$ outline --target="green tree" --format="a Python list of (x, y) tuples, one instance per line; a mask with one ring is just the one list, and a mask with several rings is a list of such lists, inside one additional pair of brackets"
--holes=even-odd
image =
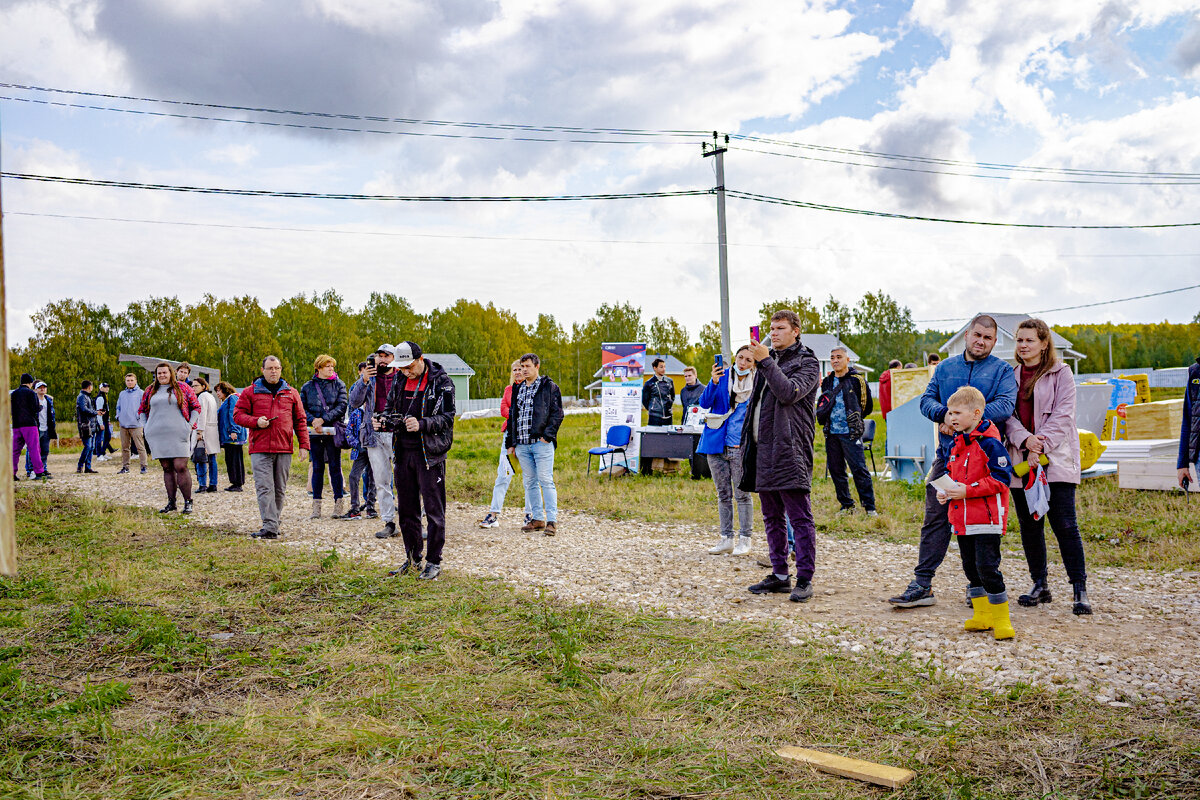
[(894, 357), (904, 358), (900, 355), (913, 353), (916, 332), (910, 309), (899, 305), (893, 298), (881, 291), (866, 294), (854, 311), (855, 335), (847, 343), (858, 352), (861, 362), (878, 371), (885, 368), (887, 361)]
[(472, 380), (473, 394), (477, 397), (496, 397), (501, 395), (509, 379), (510, 362), (529, 350), (528, 336), (513, 312), (498, 308), (492, 302), (485, 306), (476, 301), (460, 299), (454, 305), (444, 309), (435, 309), (429, 317), (430, 331), (426, 352), (457, 354), (477, 372)]
[(189, 360), (193, 357), (189, 349), (195, 342), (191, 329), (192, 325), (177, 297), (152, 297), (146, 300), (130, 302), (124, 311), (117, 316), (115, 322), (115, 332), (126, 353), (160, 359)]
[(831, 294), (822, 309), (820, 316), (822, 330), (809, 332), (826, 332), (841, 336), (852, 332), (852, 326), (853, 314), (852, 309), (839, 301)]
[(339, 294), (331, 289), (319, 294), (314, 293), (311, 299), (302, 294), (284, 301), (271, 310), (272, 333), (279, 346), (278, 355), (283, 363), (285, 379), (298, 386), (312, 377), (312, 362), (318, 354), (327, 353), (337, 360), (339, 374), (353, 378), (354, 366), (378, 343), (368, 344), (357, 332), (356, 319)]
[[(771, 317), (777, 310), (791, 310), (796, 312), (800, 319), (802, 333), (824, 333), (828, 331), (823, 323), (820, 311), (811, 299), (801, 296), (791, 299), (786, 299), (763, 303), (758, 314), (761, 320), (762, 336), (766, 339)], [(735, 337), (731, 340), (735, 350), (738, 345), (739, 337)]]
[(564, 330), (552, 314), (539, 314), (535, 324), (527, 328), (526, 333), (530, 352), (536, 353), (541, 361), (543, 373), (552, 376), (565, 395), (578, 395), (580, 391), (580, 382), (583, 377), (581, 370), (582, 366), (577, 358), (577, 351)]
[(246, 296), (229, 299), (219, 299), (207, 293), (198, 304), (188, 307), (186, 311), (196, 335), (189, 354), (196, 364), (220, 369), (223, 378), (238, 387), (248, 386), (260, 373), (261, 360), (267, 355), (279, 352), (280, 346), (275, 337), (271, 317), (254, 297)]
[(372, 292), (366, 304), (357, 315), (357, 328), (359, 335), (367, 341), (370, 348), (378, 347), (382, 343), (395, 344), (402, 341), (413, 341), (419, 344), (424, 343), (429, 333), (429, 321), (425, 316), (417, 313), (406, 299), (390, 293)]
[(34, 314), (32, 320), (37, 333), (30, 339), (22, 357), (24, 366), (37, 378), (47, 383), (49, 393), (57, 398), (60, 418), (66, 426), (61, 435), (70, 435), (74, 400), (83, 379), (90, 379), (97, 385), (103, 381), (115, 386), (121, 386), (120, 377), (124, 371), (118, 361), (120, 347), (115, 333), (116, 321), (107, 306), (89, 304), (84, 301), (65, 299), (50, 303)]
[(674, 355), (682, 359), (687, 357), (690, 346), (687, 329), (672, 317), (661, 318), (653, 317), (649, 329), (649, 350), (654, 353)]
[(699, 378), (703, 383), (708, 380), (711, 367), (715, 362), (715, 357), (721, 350), (721, 330), (719, 321), (711, 321), (702, 325), (699, 334), (699, 340), (694, 346), (692, 363), (697, 369)]
[(647, 342), (647, 331), (641, 321), (641, 309), (628, 303), (620, 304), (601, 304), (592, 318), (572, 326), (572, 342), (577, 350), (580, 363), (579, 373), (584, 384), (589, 383), (601, 364), (601, 344), (608, 342)]

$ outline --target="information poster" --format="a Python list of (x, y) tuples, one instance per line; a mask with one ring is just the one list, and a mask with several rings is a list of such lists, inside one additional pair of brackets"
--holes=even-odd
[[(608, 431), (614, 425), (626, 425), (633, 429), (639, 427), (641, 419), (641, 394), (646, 363), (647, 344), (643, 343), (603, 343), (602, 348), (602, 393), (601, 446), (608, 446)], [(639, 439), (634, 434), (626, 450), (629, 468), (634, 473), (638, 472)], [(601, 472), (605, 471), (607, 464), (600, 468)], [(616, 462), (624, 467), (619, 457)]]

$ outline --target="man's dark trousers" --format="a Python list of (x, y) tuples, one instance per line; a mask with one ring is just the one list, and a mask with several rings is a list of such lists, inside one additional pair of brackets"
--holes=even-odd
[(849, 481), (846, 475), (847, 464), (854, 480), (861, 504), (866, 511), (875, 511), (875, 502), (871, 475), (867, 468), (864, 452), (860, 441), (847, 434), (826, 434), (827, 463), (830, 475), (834, 483), (837, 498), (842, 508), (854, 508), (854, 502), (849, 490)]
[(395, 464), (394, 475), (397, 519), (409, 558), (415, 562), (420, 560), (424, 544), (421, 529), (421, 511), (423, 503), (427, 522), (428, 548), (426, 559), (429, 563), (440, 565), (445, 539), (445, 462), (427, 467), (422, 450), (397, 447), (394, 452)]
[[(926, 489), (924, 522), (921, 529), (918, 564), (914, 570), (916, 582), (927, 588), (931, 587), (934, 575), (945, 558), (952, 533), (948, 517), (948, 505), (938, 503), (935, 488), (927, 484)], [(945, 463), (939, 458), (934, 463), (931, 478), (935, 479), (946, 473)]]
[(772, 568), (776, 574), (788, 575), (787, 556), (789, 548), (787, 526), (791, 523), (794, 534), (796, 569), (798, 582), (811, 582), (815, 569), (816, 531), (811, 509), (809, 492), (799, 489), (758, 492)]

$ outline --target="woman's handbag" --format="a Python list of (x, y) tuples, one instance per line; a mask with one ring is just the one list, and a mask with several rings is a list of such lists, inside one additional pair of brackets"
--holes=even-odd
[[(333, 439), (334, 447), (340, 449), (349, 449), (353, 446), (348, 440), (346, 434), (346, 426), (345, 422), (337, 421), (330, 423), (326, 421), (327, 425), (331, 424), (334, 430)], [(328, 413), (328, 407), (321, 388), (319, 384), (313, 384), (322, 408), (323, 413)]]
[(199, 436), (195, 447), (193, 451), (192, 458), (192, 462), (199, 464), (208, 462), (208, 456), (204, 441), (203, 436)]

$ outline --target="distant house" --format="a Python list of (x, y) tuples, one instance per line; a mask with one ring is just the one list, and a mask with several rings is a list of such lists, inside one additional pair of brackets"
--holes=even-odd
[[(638, 373), (636, 363), (628, 368), (628, 377), (646, 378), (653, 373), (651, 365), (656, 358), (662, 358), (666, 363), (666, 376), (672, 380), (677, 394), (684, 385), (683, 369), (686, 365), (679, 359), (673, 355), (648, 353), (645, 357), (645, 375)], [(629, 359), (623, 359), (600, 368), (592, 375), (596, 380), (584, 387), (591, 397), (596, 390), (602, 389), (603, 377), (606, 366), (612, 367), (614, 376), (620, 374), (618, 365), (625, 363)], [(705, 371), (698, 369), (699, 376), (703, 376)], [(701, 377), (702, 382), (707, 378)]]
[(462, 359), (456, 354), (445, 354), (425, 353), (424, 358), (437, 363), (445, 370), (450, 377), (455, 387), (455, 395), (456, 401), (463, 401), (470, 398), (469, 389), (470, 378), (477, 373)]
[[(1015, 337), (1018, 326), (1022, 321), (1030, 318), (1029, 314), (989, 313), (997, 322), (997, 342), (992, 353), (1014, 365), (1018, 362), (1015, 353)], [(1051, 336), (1060, 357), (1066, 362), (1071, 362), (1074, 372), (1078, 374), (1078, 362), (1087, 356), (1071, 348), (1071, 343), (1051, 328)], [(962, 354), (965, 349), (965, 337), (969, 321), (938, 349), (952, 356)]]

